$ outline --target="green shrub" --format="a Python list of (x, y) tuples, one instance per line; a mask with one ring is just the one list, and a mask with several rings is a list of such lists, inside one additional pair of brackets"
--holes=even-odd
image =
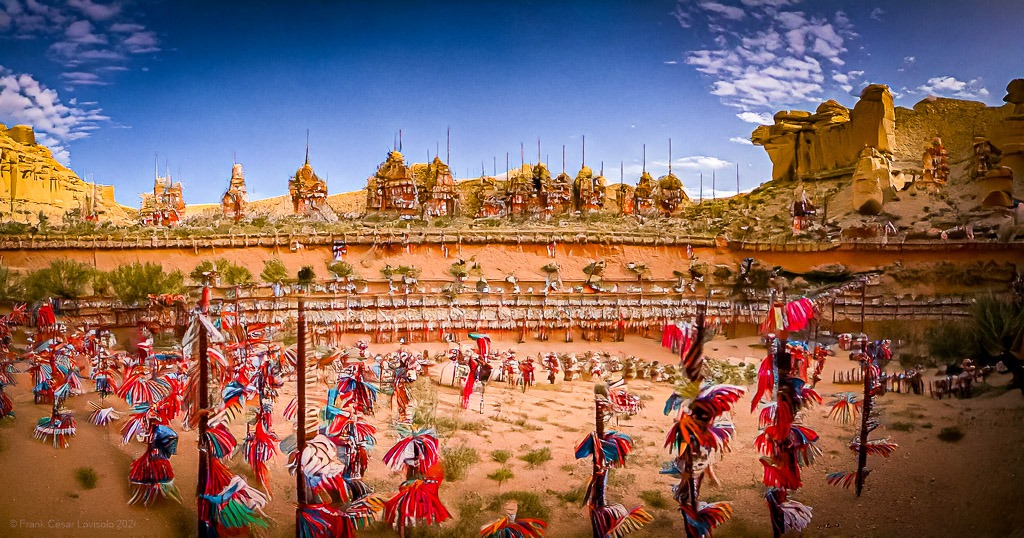
[(51, 262), (48, 267), (31, 272), (24, 278), (24, 291), (27, 299), (34, 302), (51, 296), (67, 299), (75, 299), (84, 295), (95, 271), (90, 265), (66, 259), (59, 259)]
[(491, 459), (496, 462), (501, 464), (505, 464), (512, 456), (512, 452), (507, 450), (497, 450), (492, 452), (491, 453)]
[(548, 489), (547, 493), (551, 494), (563, 502), (571, 504), (578, 504), (583, 502), (586, 492), (586, 488), (583, 486), (578, 486), (565, 492), (556, 492)]
[(669, 506), (668, 500), (663, 495), (661, 491), (657, 490), (645, 490), (640, 493), (640, 498), (648, 507), (656, 509), (663, 509)]
[(551, 448), (545, 447), (538, 449), (532, 450), (525, 454), (519, 456), (519, 459), (526, 462), (530, 468), (536, 467), (552, 459)]
[(145, 302), (149, 295), (184, 293), (184, 277), (180, 271), (166, 273), (161, 265), (149, 262), (144, 263), (134, 262), (135, 263), (120, 266), (114, 270), (107, 273), (106, 277), (114, 294), (120, 302), (126, 305), (135, 305)]
[(515, 477), (509, 469), (505, 467), (501, 467), (492, 473), (488, 474), (487, 478), (497, 481), (500, 487), (502, 483), (511, 479)]
[(95, 489), (98, 478), (96, 473), (92, 468), (86, 467), (81, 467), (75, 470), (75, 478), (82, 487), (84, 489)]
[(467, 469), (472, 465), (479, 462), (480, 458), (478, 452), (473, 448), (463, 445), (447, 448), (441, 450), (445, 479), (453, 481), (460, 480), (465, 478)]
[(886, 427), (889, 429), (895, 431), (905, 432), (909, 432), (913, 431), (916, 427), (915, 423), (907, 422), (893, 422)]
[(961, 431), (959, 427), (953, 426), (951, 427), (944, 427), (938, 435), (938, 439), (948, 442), (954, 443), (960, 441), (966, 435)]
[(288, 279), (288, 273), (283, 261), (277, 258), (264, 261), (264, 268), (260, 275), (262, 281), (270, 284), (281, 283)]
[(517, 501), (518, 507), (517, 518), (532, 518), (548, 520), (550, 516), (550, 510), (543, 502), (540, 495), (536, 493), (528, 491), (509, 491), (493, 497), (486, 509), (496, 511), (500, 511), (505, 503), (511, 500)]

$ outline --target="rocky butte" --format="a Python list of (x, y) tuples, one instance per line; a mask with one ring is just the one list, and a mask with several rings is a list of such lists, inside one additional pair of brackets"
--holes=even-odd
[(100, 185), (84, 181), (54, 158), (49, 149), (36, 143), (35, 133), (30, 126), (22, 125), (9, 127), (0, 123), (0, 220), (35, 221), (40, 210), (45, 216), (61, 219), (67, 216), (108, 220), (118, 223), (128, 223), (128, 213), (114, 200), (114, 187), (110, 185)]

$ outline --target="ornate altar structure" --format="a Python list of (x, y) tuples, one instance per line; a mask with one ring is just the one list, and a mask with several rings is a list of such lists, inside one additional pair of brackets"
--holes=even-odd
[(658, 210), (664, 215), (671, 216), (677, 213), (684, 203), (689, 202), (689, 198), (684, 191), (682, 183), (671, 171), (668, 174), (658, 179), (655, 196)]
[(573, 207), (572, 178), (563, 171), (552, 181), (545, 198), (545, 212), (548, 217), (561, 214), (565, 214), (571, 211)]
[(640, 216), (652, 216), (657, 214), (654, 197), (656, 188), (657, 187), (652, 176), (645, 170), (640, 177), (634, 192), (633, 203), (633, 213)]
[(950, 170), (948, 160), (948, 154), (939, 137), (935, 137), (932, 142), (931, 147), (927, 147), (923, 153), (922, 159), (923, 177), (919, 180), (924, 188), (931, 188), (943, 185), (947, 182)]
[(527, 175), (525, 166), (518, 170), (515, 174), (509, 177), (506, 190), (506, 202), (507, 212), (509, 216), (524, 216), (533, 213), (539, 213), (539, 203), (538, 194), (533, 185), (532, 174)]
[(244, 177), (242, 166), (240, 163), (235, 163), (232, 168), (232, 171), (228, 189), (222, 197), (221, 203), (223, 216), (227, 218), (232, 218), (236, 223), (244, 217), (249, 202)]
[(606, 193), (605, 190), (606, 184), (604, 176), (598, 176), (594, 177), (593, 172), (589, 167), (583, 165), (573, 184), (573, 190), (574, 206), (575, 210), (585, 213), (599, 211), (604, 205)]
[(507, 213), (506, 199), (505, 194), (499, 186), (497, 180), (492, 177), (482, 177), (477, 196), (480, 201), (480, 207), (475, 217), (480, 218), (505, 217)]
[(423, 187), (430, 194), (425, 206), (425, 214), (430, 217), (457, 216), (461, 206), (459, 193), (457, 189), (449, 166), (443, 162), (436, 156), (427, 168)]
[(183, 198), (183, 189), (180, 182), (173, 182), (169, 172), (166, 177), (155, 176), (153, 194), (144, 194), (140, 195), (142, 199), (140, 214), (142, 225), (173, 227), (178, 225), (183, 216), (185, 209), (185, 204)]
[(293, 205), (293, 213), (297, 215), (309, 216), (314, 215), (333, 215), (327, 204), (328, 191), (326, 182), (317, 176), (309, 162), (308, 153), (305, 162), (296, 172), (294, 176), (289, 180), (288, 187)]
[(410, 218), (419, 216), (419, 201), (417, 184), (413, 173), (405, 164), (404, 157), (399, 151), (391, 151), (384, 162), (379, 167), (375, 174), (368, 179), (367, 188), (367, 212), (396, 212), (401, 217)]

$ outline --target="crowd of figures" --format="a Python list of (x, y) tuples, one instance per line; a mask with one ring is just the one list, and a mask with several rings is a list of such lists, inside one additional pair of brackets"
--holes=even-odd
[[(120, 424), (121, 440), (126, 446), (134, 440), (145, 447), (129, 467), (130, 503), (150, 506), (166, 499), (181, 502), (170, 460), (179, 453), (177, 428), (198, 430), (200, 459), (197, 504), (200, 536), (244, 535), (271, 525), (265, 510), (272, 497), (270, 465), (281, 454), (298, 483), (297, 536), (350, 536), (373, 521), (383, 521), (404, 536), (410, 526), (437, 524), (450, 516), (437, 494), (443, 479), (438, 440), (432, 428), (414, 422), (409, 386), (428, 372), (429, 362), (405, 349), (374, 355), (365, 340), (353, 348), (306, 354), (302, 345), (285, 346), (275, 341), (275, 325), (237, 323), (238, 316), (227, 310), (218, 318), (209, 317), (206, 295), (195, 310), (178, 352), (154, 352), (151, 334), (140, 326), (141, 342), (134, 351), (114, 350), (117, 340), (106, 328), (70, 328), (57, 320), (47, 303), (33, 313), (34, 326), (25, 328), (25, 352), (15, 351), (14, 332), (29, 320), (23, 305), (0, 319), (0, 418), (15, 419), (13, 404), (3, 389), (16, 383), (22, 362), (32, 379), (35, 404), (50, 406), (50, 413), (36, 422), (35, 437), (58, 448), (69, 448), (78, 428), (67, 398), (94, 393), (89, 421), (97, 427)], [(405, 477), (394, 494), (378, 494), (362, 479), (377, 441), (377, 427), (370, 420), (376, 413), (379, 394), (387, 396), (392, 411), (389, 422), (399, 440), (381, 457), (386, 466)], [(541, 535), (546, 524), (536, 520), (516, 520), (514, 508), (485, 528), (490, 536), (505, 536), (510, 529)], [(250, 467), (255, 484), (228, 468), (225, 460), (239, 454)], [(285, 386), (303, 379), (302, 387), (277, 416), (274, 410)], [(274, 415), (292, 423), (293, 432), (280, 438), (273, 424)], [(86, 378), (95, 382), (92, 391), (83, 384)]]

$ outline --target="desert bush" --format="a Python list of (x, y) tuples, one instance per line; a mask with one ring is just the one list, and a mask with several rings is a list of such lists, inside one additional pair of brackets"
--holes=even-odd
[(517, 517), (526, 518), (535, 518), (545, 520), (550, 519), (550, 510), (544, 503), (540, 495), (536, 493), (528, 491), (509, 491), (493, 497), (487, 508), (494, 511), (500, 511), (504, 503), (513, 500), (517, 502), (518, 506)]
[(264, 261), (264, 268), (260, 275), (261, 280), (269, 284), (281, 283), (288, 279), (288, 273), (283, 261), (277, 258)]
[(965, 435), (957, 426), (943, 427), (938, 436), (938, 438), (943, 441), (953, 443), (960, 441)]
[(327, 268), (330, 273), (334, 274), (337, 278), (346, 279), (352, 278), (355, 274), (354, 268), (350, 263), (338, 260), (340, 261), (327, 262)]
[(669, 506), (668, 500), (665, 498), (660, 490), (645, 490), (640, 493), (639, 497), (645, 504), (645, 505), (655, 509), (663, 509)]
[(583, 486), (577, 486), (565, 492), (556, 492), (552, 490), (547, 490), (547, 493), (553, 495), (561, 501), (570, 504), (578, 504), (583, 502), (586, 492), (586, 488)]
[(220, 276), (221, 282), (232, 286), (251, 284), (254, 280), (252, 273), (246, 268), (228, 261), (222, 258), (214, 261), (205, 260), (198, 264), (189, 274), (190, 280), (200, 285), (204, 283), (204, 272), (216, 271)]
[(120, 266), (106, 275), (114, 294), (120, 302), (126, 305), (135, 305), (146, 301), (149, 295), (176, 294), (184, 292), (184, 277), (180, 271), (165, 273), (161, 265), (149, 262), (144, 263), (136, 262)]
[(95, 271), (92, 266), (66, 259), (59, 259), (51, 262), (48, 267), (31, 272), (24, 278), (24, 293), (26, 298), (31, 301), (38, 301), (49, 296), (53, 296), (65, 299), (75, 299), (84, 295)]
[(514, 474), (506, 467), (502, 467), (491, 473), (485, 476), (490, 479), (497, 481), (500, 489), (503, 482), (507, 481), (514, 478)]
[(953, 321), (939, 324), (929, 327), (925, 332), (925, 339), (927, 343), (928, 352), (931, 358), (939, 362), (947, 363), (960, 360), (973, 355), (978, 351), (977, 339), (969, 321)]
[(524, 454), (519, 456), (519, 459), (525, 461), (531, 469), (553, 459), (550, 448), (546, 447), (538, 449), (532, 450)]
[(20, 299), (23, 293), (22, 282), (18, 274), (6, 267), (0, 267), (0, 302), (5, 302), (14, 301)]
[(491, 460), (501, 464), (505, 464), (512, 456), (511, 451), (505, 450), (496, 450), (491, 453)]
[(95, 471), (90, 467), (81, 467), (75, 470), (75, 480), (81, 485), (83, 489), (92, 489), (96, 487), (98, 477)]
[(456, 481), (465, 478), (467, 469), (472, 465), (479, 462), (480, 458), (478, 452), (474, 448), (463, 445), (452, 447), (446, 447), (441, 450), (441, 457), (443, 462), (444, 476), (446, 480)]
[(915, 423), (909, 422), (901, 422), (897, 421), (890, 424), (886, 426), (889, 430), (904, 432), (909, 432), (913, 431), (916, 427)]
[(307, 286), (315, 281), (316, 277), (315, 271), (313, 267), (308, 265), (302, 267), (297, 274), (297, 283), (303, 286)]

